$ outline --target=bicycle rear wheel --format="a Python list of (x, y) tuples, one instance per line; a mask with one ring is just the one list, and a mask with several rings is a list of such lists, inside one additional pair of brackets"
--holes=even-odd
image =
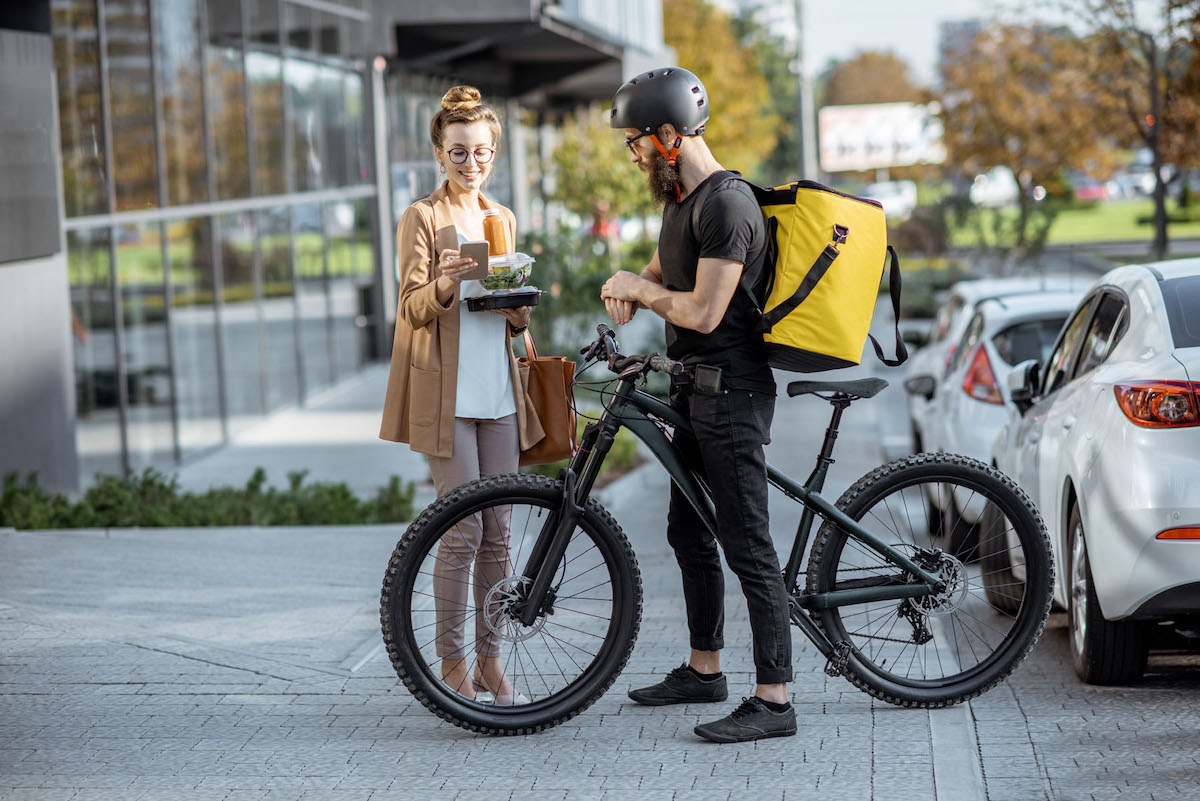
[[(632, 653), (640, 621), (642, 601), (639, 569), (627, 538), (609, 512), (589, 499), (552, 582), (552, 611), (541, 614), (531, 627), (521, 625), (511, 608), (530, 584), (520, 573), (545, 523), (555, 517), (564, 493), (561, 481), (535, 475), (513, 474), (485, 478), (462, 486), (433, 503), (412, 523), (396, 547), (385, 574), (381, 598), (381, 623), (388, 654), (398, 675), (415, 698), (435, 713), (456, 725), (486, 734), (529, 734), (559, 724), (590, 706), (611, 686)], [(473, 699), (442, 681), (442, 660), (464, 660), (469, 674), (475, 674), (482, 655), (495, 659), (516, 690), (529, 701), (506, 706)]]
[[(944, 592), (914, 599), (868, 602), (817, 611), (816, 622), (834, 644), (848, 643), (848, 655), (843, 672), (848, 680), (874, 697), (903, 706), (936, 707), (951, 705), (985, 692), (1010, 674), (1028, 654), (1042, 632), (1051, 604), (1053, 567), (1048, 536), (1039, 514), (1023, 491), (1008, 477), (981, 462), (950, 454), (920, 454), (890, 462), (860, 479), (836, 502), (839, 509), (948, 584)], [(820, 593), (878, 584), (886, 577), (910, 584), (914, 578), (828, 520), (818, 531), (808, 565), (807, 592)], [(954, 495), (959, 508), (982, 520), (978, 541), (961, 554), (943, 553), (930, 538), (925, 500), (928, 494)], [(1007, 555), (1007, 570), (1021, 576), (1002, 589), (992, 579), (997, 554)], [(1005, 590), (1004, 605), (994, 603), (998, 589)]]

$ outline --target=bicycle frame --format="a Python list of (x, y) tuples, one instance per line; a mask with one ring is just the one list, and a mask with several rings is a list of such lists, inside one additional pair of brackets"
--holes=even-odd
[[(804, 507), (783, 577), (791, 600), (791, 618), (825, 655), (832, 659), (836, 649), (805, 611), (869, 602), (921, 597), (944, 590), (946, 584), (835, 507), (820, 494), (827, 473), (841, 415), (850, 402), (834, 400), (834, 413), (816, 466), (805, 484), (800, 485), (771, 465), (767, 465), (768, 481)], [(657, 419), (677, 430), (691, 431), (687, 421), (678, 411), (655, 397), (636, 389), (632, 379), (621, 380), (599, 421), (586, 425), (578, 450), (564, 473), (564, 505), (546, 521), (523, 572), (534, 581), (520, 616), (524, 625), (532, 625), (544, 603), (545, 595), (603, 461), (622, 425), (640, 439), (667, 471), (710, 532), (717, 534), (715, 510), (707, 484), (686, 464), (682, 455), (660, 428)], [(796, 587), (800, 566), (817, 515), (840, 526), (853, 537), (904, 571), (893, 575), (841, 582), (838, 589), (822, 593), (804, 593)]]

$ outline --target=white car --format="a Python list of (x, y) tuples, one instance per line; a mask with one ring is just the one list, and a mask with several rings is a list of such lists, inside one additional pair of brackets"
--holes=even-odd
[[(1002, 389), (1013, 366), (1029, 360), (1042, 361), (1048, 355), (1063, 324), (1083, 295), (1083, 290), (1053, 291), (985, 298), (975, 304), (975, 311), (954, 351), (932, 401), (926, 425), (924, 446), (926, 450), (960, 454), (986, 462), (991, 461), (993, 442), (1014, 408), (1013, 402)], [(940, 532), (951, 537), (945, 548), (956, 554), (973, 545), (973, 526), (979, 522), (982, 506), (952, 495), (930, 497), (930, 513), (936, 509), (942, 520)]]
[(937, 389), (961, 339), (979, 304), (986, 300), (1020, 294), (1034, 295), (1049, 291), (1082, 291), (1092, 282), (1058, 276), (1043, 277), (1017, 277), (960, 281), (951, 288), (949, 296), (939, 309), (929, 343), (909, 356), (905, 386), (908, 393), (909, 413), (914, 453), (929, 449), (925, 443), (927, 422)]
[[(1104, 274), (1063, 327), (1047, 360), (1017, 365), (1008, 382), (1015, 409), (994, 444), (995, 464), (1031, 494), (1049, 529), (1056, 566), (1055, 600), (1069, 610), (1070, 645), (1077, 674), (1086, 682), (1107, 684), (1134, 681), (1145, 669), (1150, 625), (1171, 620), (1182, 631), (1200, 618), (1200, 258), (1121, 267)], [(1023, 580), (1022, 565), (1009, 563), (1000, 538), (987, 538), (986, 513), (979, 544), (991, 560), (989, 598), (1003, 598), (1003, 586)]]

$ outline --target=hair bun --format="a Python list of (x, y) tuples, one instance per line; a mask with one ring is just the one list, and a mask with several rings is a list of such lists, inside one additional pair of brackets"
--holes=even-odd
[(449, 111), (467, 110), (480, 105), (482, 97), (479, 90), (471, 86), (456, 86), (447, 91), (442, 99), (442, 108)]

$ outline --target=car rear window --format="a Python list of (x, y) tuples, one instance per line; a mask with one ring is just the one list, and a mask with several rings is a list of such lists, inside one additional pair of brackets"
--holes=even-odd
[(1188, 276), (1162, 281), (1160, 286), (1163, 295), (1175, 348), (1200, 347), (1200, 276)]
[(1067, 314), (1055, 317), (1019, 323), (1008, 327), (993, 336), (992, 341), (999, 356), (1011, 367), (1025, 360), (1034, 359), (1040, 363), (1044, 362), (1054, 344), (1056, 337), (1066, 320)]

